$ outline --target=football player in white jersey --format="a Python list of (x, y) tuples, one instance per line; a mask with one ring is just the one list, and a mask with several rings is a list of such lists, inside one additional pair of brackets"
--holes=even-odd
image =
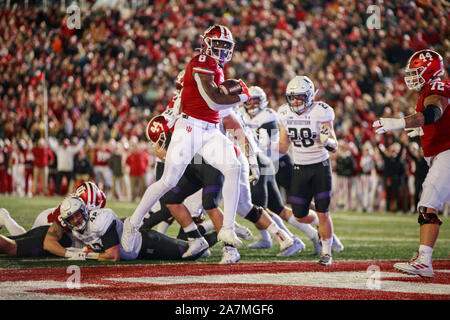
[[(88, 207), (89, 210), (99, 209), (105, 207), (106, 203), (106, 197), (103, 191), (92, 181), (81, 181), (75, 185), (74, 189), (72, 194), (81, 198)], [(26, 230), (16, 222), (5, 208), (0, 208), (0, 230), (4, 225), (11, 236), (17, 236), (26, 233)], [(43, 210), (36, 218), (31, 228), (34, 229), (41, 226), (49, 226), (59, 218), (59, 206)]]
[(332, 179), (329, 152), (337, 152), (338, 144), (333, 128), (334, 110), (324, 102), (313, 102), (314, 98), (317, 92), (312, 81), (307, 76), (297, 76), (288, 83), (286, 90), (287, 103), (279, 108), (278, 113), (281, 125), (280, 132), (279, 149), (281, 153), (286, 153), (292, 145), (293, 150), (294, 169), (290, 191), (289, 201), (292, 206), (293, 212), (298, 221), (308, 223), (312, 218), (309, 210), (312, 199), (314, 198), (315, 207), (319, 221), (319, 234), (321, 238), (322, 250), (318, 264), (327, 266), (332, 264), (331, 248), (334, 241), (339, 241), (333, 233), (333, 224), (330, 216), (329, 209), (332, 192)]
[[(267, 208), (279, 216), (288, 223), (305, 233), (309, 239), (313, 242), (315, 254), (320, 254), (321, 247), (317, 230), (308, 224), (298, 222), (293, 214), (291, 209), (284, 205), (280, 191), (277, 185), (275, 176), (280, 168), (273, 166), (269, 161), (276, 162), (284, 155), (272, 149), (271, 145), (277, 143), (279, 139), (278, 117), (275, 111), (267, 107), (268, 103), (266, 94), (262, 88), (255, 86), (249, 87), (250, 98), (240, 110), (244, 124), (247, 128), (253, 129), (254, 136), (257, 137), (258, 148), (262, 150), (267, 157), (262, 157), (259, 153), (258, 161), (260, 165), (264, 162), (269, 162), (266, 166), (274, 169), (272, 173), (267, 169), (264, 177), (256, 185), (252, 186), (252, 199), (254, 204)], [(260, 230), (261, 236), (260, 240), (250, 245), (250, 247), (257, 248), (266, 248), (271, 246), (271, 241), (264, 230)], [(311, 210), (310, 215), (316, 217), (311, 221), (316, 225), (319, 223), (315, 212)], [(301, 242), (301, 240), (295, 237), (296, 242)], [(268, 157), (271, 158), (267, 161), (263, 161)], [(288, 175), (292, 176), (292, 170)], [(274, 220), (279, 218), (275, 215)]]
[[(76, 196), (70, 196), (65, 198), (61, 204), (60, 211), (60, 217), (68, 227), (70, 234), (83, 243), (86, 247), (80, 248), (65, 247), (61, 245), (60, 240), (63, 236), (65, 232), (59, 225), (55, 223), (49, 228), (44, 240), (43, 248), (52, 254), (74, 260), (79, 260), (94, 259), (100, 261), (112, 261), (142, 259), (175, 260), (182, 260), (182, 255), (189, 247), (188, 242), (183, 240), (175, 239), (166, 236), (153, 230), (140, 230), (134, 246), (130, 252), (123, 250), (120, 241), (123, 231), (123, 224), (114, 211), (108, 208), (99, 209), (90, 211), (82, 199)], [(203, 253), (203, 251), (191, 258), (198, 259)]]
[[(270, 240), (270, 234), (280, 243), (280, 252), (277, 256), (287, 257), (303, 250), (305, 246), (301, 240), (294, 236), (277, 216), (271, 216), (265, 208), (254, 204), (251, 192), (251, 183), (253, 186), (259, 183), (259, 180), (264, 179), (266, 168), (259, 170), (257, 158), (260, 151), (251, 131), (245, 125), (238, 110), (230, 109), (231, 110), (221, 111), (220, 115), (223, 129), (222, 132), (226, 135), (231, 134), (231, 138), (236, 139), (239, 147), (237, 156), (242, 168), (240, 177), (239, 190), (239, 198), (237, 211), (240, 217), (244, 218), (254, 223), (258, 230), (262, 230)], [(246, 156), (239, 150), (248, 150)], [(271, 163), (268, 158), (267, 162)]]

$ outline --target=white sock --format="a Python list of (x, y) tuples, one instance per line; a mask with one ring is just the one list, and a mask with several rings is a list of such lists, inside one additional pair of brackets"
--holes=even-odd
[(258, 229), (258, 230), (260, 233), (261, 239), (266, 241), (271, 242), (271, 238), (270, 234), (267, 229), (261, 230)]
[(11, 236), (15, 236), (20, 235), (26, 233), (26, 230), (15, 221), (12, 217), (8, 216), (9, 217), (5, 217), (5, 219), (4, 223), (6, 228)]
[(280, 228), (274, 223), (272, 223), (266, 230), (271, 234), (273, 235), (276, 240), (280, 243), (290, 236), (286, 232)]
[(428, 265), (432, 266), (432, 256), (433, 248), (428, 246), (422, 245), (420, 245), (419, 248), (419, 252), (422, 256), (424, 259), (423, 263), (424, 262)]
[(277, 215), (273, 215), (272, 217), (271, 215), (272, 220), (277, 224), (279, 228), (285, 231), (289, 236), (294, 237), (294, 236), (290, 231), (284, 224), (282, 219)]
[(168, 229), (169, 225), (167, 222), (164, 221), (160, 222), (157, 226), (157, 232), (159, 232), (163, 234), (167, 234), (166, 233)]
[(309, 240), (316, 238), (314, 237), (317, 237), (318, 231), (309, 224), (302, 223), (298, 221), (297, 220), (293, 214), (289, 219), (288, 222), (290, 224), (296, 228), (300, 230), (305, 233)]
[(207, 233), (215, 228), (213, 223), (212, 220), (207, 220), (203, 222), (199, 225), (202, 226), (204, 228), (205, 232), (206, 233)]
[(197, 227), (195, 223), (193, 221), (191, 224), (184, 228), (183, 229), (185, 233), (186, 233), (197, 230)]
[(322, 254), (327, 254), (331, 255), (331, 250), (333, 239), (332, 237), (328, 239), (321, 239), (322, 247)]
[(234, 230), (234, 224), (236, 216), (236, 212), (238, 204), (239, 196), (239, 189), (240, 167), (228, 169), (224, 174), (224, 181), (222, 189), (222, 193), (224, 202), (223, 217), (223, 228), (230, 229)]

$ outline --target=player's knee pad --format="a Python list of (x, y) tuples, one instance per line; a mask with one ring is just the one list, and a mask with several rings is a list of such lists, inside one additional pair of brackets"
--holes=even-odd
[(245, 218), (253, 223), (256, 223), (261, 218), (264, 209), (261, 207), (253, 206), (249, 213), (245, 216)]
[(419, 208), (419, 213), (418, 222), (420, 225), (429, 224), (436, 224), (440, 226), (442, 223), (442, 222), (438, 216), (434, 213), (428, 213), (427, 211), (427, 207), (421, 206)]

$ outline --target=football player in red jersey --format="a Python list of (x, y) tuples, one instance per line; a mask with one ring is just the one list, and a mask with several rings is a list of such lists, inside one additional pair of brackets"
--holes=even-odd
[(450, 112), (448, 106), (450, 102), (450, 81), (440, 79), (444, 74), (444, 66), (442, 56), (433, 50), (426, 49), (414, 53), (407, 62), (405, 80), (407, 87), (411, 90), (417, 90), (420, 94), (416, 107), (416, 113), (402, 118), (381, 118), (373, 123), (373, 127), (377, 128), (376, 132), (380, 134), (394, 130), (409, 129), (415, 131), (420, 137), (424, 155), (430, 167), (423, 185), (423, 189), (418, 206), (420, 230), (420, 247), (410, 262), (394, 264), (394, 268), (399, 271), (410, 274), (430, 278), (434, 277), (432, 266), (432, 252), (439, 233), (439, 227), (442, 223), (437, 214), (442, 208), (444, 203), (450, 199)]
[(211, 165), (221, 171), (225, 178), (223, 187), (224, 207), (224, 214), (223, 225), (218, 235), (219, 240), (237, 247), (241, 246), (242, 242), (237, 238), (234, 229), (235, 216), (239, 196), (238, 192), (239, 178), (241, 168), (235, 153), (233, 143), (222, 134), (219, 129), (219, 111), (233, 107), (240, 103), (247, 101), (249, 97), (248, 88), (241, 79), (242, 94), (236, 95), (226, 95), (217, 88), (224, 80), (223, 65), (230, 61), (233, 53), (234, 41), (231, 33), (227, 27), (219, 25), (214, 25), (206, 30), (202, 37), (202, 51), (191, 59), (185, 70), (183, 89), (181, 95), (181, 105), (182, 115), (176, 122), (169, 147), (166, 155), (164, 173), (160, 179), (148, 187), (132, 216), (125, 220), (122, 241), (122, 245), (125, 251), (131, 251), (137, 236), (138, 231), (145, 215), (158, 200), (168, 191), (175, 186), (193, 157), (197, 153), (201, 156)]

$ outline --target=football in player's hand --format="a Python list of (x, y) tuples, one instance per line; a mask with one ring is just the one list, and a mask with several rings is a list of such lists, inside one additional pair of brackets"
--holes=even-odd
[(239, 81), (235, 79), (227, 79), (229, 80), (225, 80), (219, 87), (219, 88), (223, 94), (230, 95), (234, 95), (241, 94), (242, 92), (242, 88)]

